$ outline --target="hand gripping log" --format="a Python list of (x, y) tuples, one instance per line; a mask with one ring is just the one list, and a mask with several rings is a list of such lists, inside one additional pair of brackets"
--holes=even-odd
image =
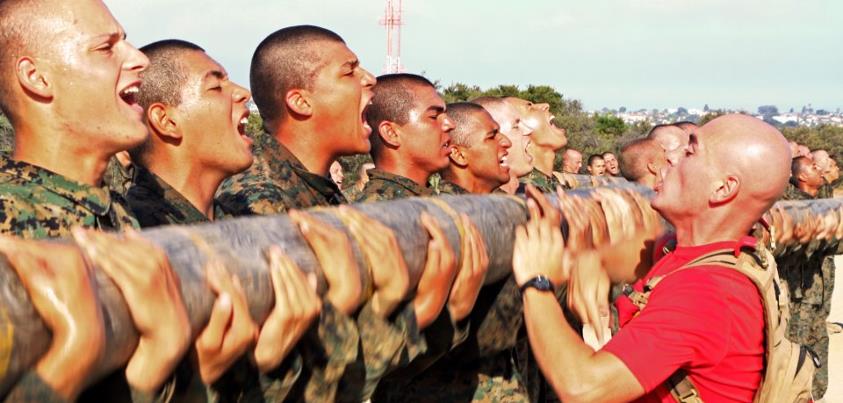
[[(273, 293), (263, 253), (270, 245), (279, 245), (305, 271), (320, 273), (315, 257), (295, 226), (284, 215), (242, 218), (188, 227), (162, 227), (143, 231), (142, 235), (164, 249), (180, 279), (182, 292), (194, 334), (207, 323), (214, 297), (206, 285), (203, 268), (210, 256), (222, 259), (239, 276), (248, 297), (252, 316), (260, 322), (265, 318), (273, 303)], [(459, 254), (459, 231), (454, 220), (458, 213), (466, 213), (478, 228), (487, 246), (490, 263), (486, 283), (502, 280), (510, 273), (514, 228), (527, 220), (523, 199), (509, 196), (488, 195), (484, 196), (444, 196), (436, 200), (423, 198), (359, 205), (355, 207), (394, 230), (409, 270), (412, 284), (418, 283), (426, 256), (428, 236), (419, 221), (419, 214), (425, 210), (440, 222), (452, 247)], [(49, 347), (50, 335), (29, 301), (28, 295), (3, 257), (0, 261), (0, 397), (25, 373)], [(97, 293), (103, 305), (107, 336), (106, 354), (95, 376), (101, 376), (125, 364), (136, 345), (137, 335), (131, 323), (127, 308), (116, 288), (107, 277), (97, 271)], [(791, 203), (785, 208), (797, 218), (807, 216), (801, 211), (811, 211), (817, 214), (838, 214), (843, 199), (830, 201)], [(329, 207), (311, 210), (320, 219), (331, 225), (344, 230), (340, 221)], [(360, 268), (366, 267), (356, 243), (350, 238)], [(590, 189), (578, 189), (569, 193), (588, 197)], [(362, 281), (369, 282), (366, 270), (361, 270)], [(320, 279), (320, 292), (324, 292), (325, 282)], [(631, 188), (629, 184), (615, 187)], [(644, 194), (648, 191), (633, 187)]]

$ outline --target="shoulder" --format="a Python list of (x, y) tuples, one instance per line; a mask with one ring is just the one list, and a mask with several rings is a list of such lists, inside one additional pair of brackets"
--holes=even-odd
[(289, 197), (285, 193), (282, 187), (270, 177), (264, 164), (258, 160), (246, 171), (226, 179), (217, 191), (216, 200), (224, 210), (234, 216), (277, 213), (285, 211)]

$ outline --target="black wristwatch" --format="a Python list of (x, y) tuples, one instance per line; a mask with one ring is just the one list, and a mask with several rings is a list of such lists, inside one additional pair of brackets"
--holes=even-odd
[(527, 288), (534, 288), (540, 291), (546, 291), (555, 292), (555, 287), (547, 276), (543, 275), (539, 275), (532, 278), (519, 287), (522, 294)]

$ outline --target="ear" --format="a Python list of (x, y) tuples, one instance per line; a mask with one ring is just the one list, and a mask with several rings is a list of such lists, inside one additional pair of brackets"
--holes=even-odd
[(287, 92), (285, 99), (286, 107), (296, 114), (307, 117), (313, 116), (313, 105), (310, 98), (311, 95), (309, 91), (301, 89), (294, 89)]
[(452, 163), (462, 168), (466, 168), (468, 164), (468, 160), (461, 146), (451, 146), (450, 151), (449, 157)]
[(383, 144), (395, 148), (399, 147), (401, 144), (400, 132), (400, 128), (395, 122), (384, 121), (379, 124), (377, 128), (377, 132)]
[(647, 163), (647, 169), (649, 173), (655, 176), (658, 176), (659, 173), (656, 164), (652, 162), (648, 162), (650, 163)]
[(173, 119), (172, 110), (163, 104), (159, 103), (154, 103), (148, 109), (146, 115), (148, 124), (158, 136), (178, 140), (182, 139), (182, 134), (176, 120)]
[(53, 89), (45, 72), (41, 70), (31, 58), (27, 57), (23, 57), (17, 60), (15, 73), (19, 83), (28, 93), (33, 94), (44, 99), (53, 99)]
[(713, 193), (710, 198), (710, 203), (716, 205), (727, 203), (737, 196), (740, 186), (740, 179), (734, 176), (729, 176), (722, 180), (717, 182)]

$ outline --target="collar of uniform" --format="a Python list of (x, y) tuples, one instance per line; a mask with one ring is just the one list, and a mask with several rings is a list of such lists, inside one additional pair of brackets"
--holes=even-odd
[(459, 195), (470, 194), (470, 192), (453, 182), (443, 179), (439, 183), (439, 194), (444, 194)]
[(530, 173), (523, 177), (521, 177), (521, 182), (526, 182), (530, 180), (534, 180), (538, 178), (540, 178), (548, 181), (548, 182), (552, 181), (553, 177), (550, 176), (545, 174), (534, 167), (531, 171)]
[(169, 207), (182, 214), (185, 219), (185, 223), (192, 223), (207, 222), (210, 220), (178, 191), (155, 174), (144, 167), (137, 165), (135, 169), (134, 181), (133, 186), (141, 187), (160, 199), (157, 201), (166, 205), (161, 207)]
[(819, 198), (814, 196), (813, 196), (803, 191), (796, 186), (791, 183), (789, 183), (786, 191), (782, 198), (785, 200), (811, 200)]
[[(308, 186), (322, 195), (331, 204), (345, 204), (346, 200), (339, 188), (330, 178), (310, 172), (292, 152), (271, 135), (267, 135), (267, 141), (262, 150), (261, 157), (265, 162), (269, 164), (270, 171), (269, 175), (276, 175), (280, 173), (285, 169), (291, 170), (304, 181), (306, 182)], [(283, 177), (286, 175), (278, 175)]]
[(420, 185), (408, 178), (374, 168), (368, 171), (367, 172), (370, 180), (380, 180), (390, 182), (398, 185), (404, 188), (415, 196), (428, 196), (432, 195), (432, 191), (428, 188)]
[(109, 190), (103, 187), (92, 186), (75, 181), (43, 168), (21, 161), (3, 158), (0, 162), (0, 174), (19, 180), (23, 183), (35, 184), (42, 187), (48, 191), (66, 199), (70, 200), (82, 206), (98, 216), (105, 216), (110, 209), (112, 200)]

